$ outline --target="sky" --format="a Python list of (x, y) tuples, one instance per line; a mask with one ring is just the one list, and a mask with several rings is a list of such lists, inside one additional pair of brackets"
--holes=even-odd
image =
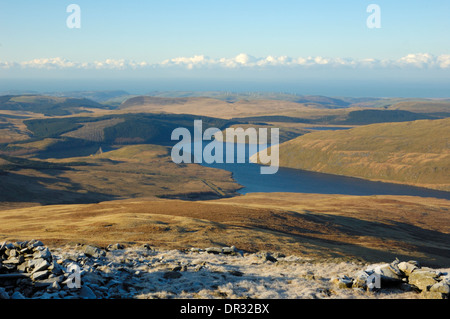
[[(0, 84), (5, 89), (35, 89), (66, 84), (65, 89), (87, 89), (89, 85), (103, 89), (118, 89), (121, 85), (127, 90), (178, 89), (200, 90), (215, 89), (273, 90), (309, 94), (332, 94), (346, 93), (356, 95), (417, 95), (450, 98), (450, 0), (369, 0), (270, 1), (266, 0), (196, 0), (192, 1), (170, 0), (161, 1), (143, 0), (112, 1), (100, 0), (0, 0)], [(80, 9), (79, 28), (69, 28), (67, 20), (74, 12), (67, 12), (67, 7), (75, 3)], [(376, 12), (367, 10), (372, 3), (379, 7), (379, 28), (370, 28), (367, 21)]]

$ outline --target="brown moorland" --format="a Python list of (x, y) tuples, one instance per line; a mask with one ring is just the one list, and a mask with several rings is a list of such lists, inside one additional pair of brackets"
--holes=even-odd
[[(279, 145), (280, 166), (339, 175), (345, 175), (373, 180), (394, 182), (447, 191), (450, 191), (450, 141), (450, 118), (434, 120), (422, 120), (399, 123), (385, 123), (362, 126), (342, 131), (326, 131), (309, 133)], [(256, 155), (251, 159), (256, 161)]]
[(0, 214), (0, 240), (27, 240), (35, 238), (52, 245), (67, 243), (89, 243), (103, 246), (116, 242), (127, 244), (149, 243), (157, 247), (172, 249), (187, 249), (191, 247), (228, 246), (234, 245), (239, 249), (252, 252), (262, 250), (279, 252), (313, 258), (328, 259), (376, 261), (394, 259), (415, 259), (426, 265), (444, 267), (450, 265), (450, 201), (440, 199), (398, 196), (356, 196), (276, 193), (257, 193), (232, 198), (198, 202), (162, 199), (132, 199), (80, 205), (55, 205), (4, 210)]

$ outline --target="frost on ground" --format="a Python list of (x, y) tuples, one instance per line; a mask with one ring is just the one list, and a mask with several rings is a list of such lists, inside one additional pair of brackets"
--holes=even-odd
[[(105, 250), (90, 246), (66, 246), (51, 249), (51, 255), (41, 246), (28, 247), (22, 244), (10, 245), (3, 249), (3, 265), (0, 272), (7, 276), (19, 271), (31, 275), (32, 281), (24, 278), (0, 280), (0, 298), (16, 297), (52, 299), (57, 298), (153, 298), (214, 299), (219, 298), (286, 299), (337, 298), (341, 299), (356, 298), (387, 298), (404, 299), (423, 298), (416, 288), (399, 277), (396, 286), (387, 286), (375, 291), (359, 286), (355, 286), (355, 280), (349, 278), (357, 278), (368, 269), (377, 269), (390, 280), (396, 276), (392, 271), (396, 272), (400, 268), (411, 272), (418, 268), (413, 263), (369, 265), (353, 262), (325, 262), (294, 256), (287, 256), (263, 252), (255, 253), (243, 253), (231, 248), (192, 249), (187, 251), (154, 249), (147, 246), (125, 248), (120, 245), (114, 245)], [(428, 270), (436, 272), (433, 278), (424, 278), (426, 284), (436, 284), (440, 290), (448, 288), (450, 269)], [(70, 266), (76, 264), (81, 271), (81, 288), (69, 288), (67, 284), (70, 274)], [(22, 262), (15, 265), (16, 260)]]

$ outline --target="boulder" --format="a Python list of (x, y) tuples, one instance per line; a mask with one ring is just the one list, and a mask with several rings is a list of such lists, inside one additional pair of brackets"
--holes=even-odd
[(422, 291), (427, 291), (429, 286), (432, 286), (438, 282), (436, 279), (438, 274), (434, 271), (432, 271), (419, 269), (414, 271), (413, 271), (408, 278), (408, 282), (412, 285)]
[(41, 246), (37, 246), (36, 249), (35, 253), (33, 254), (33, 258), (41, 258), (49, 260), (51, 260), (52, 256), (50, 250), (49, 252), (48, 248)]
[(14, 292), (11, 296), (11, 299), (26, 299), (25, 296), (18, 291)]
[(273, 262), (277, 262), (278, 260), (274, 257), (273, 257), (271, 253), (267, 252), (259, 252), (261, 253), (257, 253), (257, 256), (261, 258), (265, 261)]
[(427, 299), (446, 299), (447, 297), (448, 296), (439, 292), (423, 291), (421, 293), (422, 298)]
[(206, 252), (212, 254), (219, 254), (223, 252), (222, 248), (216, 247), (210, 247), (205, 249)]
[(49, 268), (50, 264), (46, 259), (40, 258), (35, 258), (37, 259), (30, 260), (28, 264), (28, 266), (34, 268), (32, 272), (33, 273), (45, 270)]
[(41, 246), (45, 246), (44, 245), (41, 241), (33, 239), (34, 240), (29, 241), (27, 245), (28, 247), (33, 248)]
[(398, 265), (399, 270), (400, 270), (407, 276), (409, 276), (414, 270), (418, 269), (417, 265), (413, 263), (409, 262), (400, 262)]
[(236, 253), (236, 247), (234, 246), (230, 246), (232, 247), (223, 247), (222, 249), (222, 253), (225, 254), (232, 254)]
[(353, 288), (359, 288), (366, 289), (367, 287), (367, 281), (369, 277), (369, 274), (365, 271), (360, 271), (355, 274), (354, 279), (352, 285)]
[(431, 286), (429, 289), (430, 292), (437, 292), (445, 294), (450, 294), (450, 286), (447, 284), (441, 281)]
[[(11, 257), (6, 260), (3, 261), (3, 264), (6, 265), (10, 264), (11, 265), (16, 265), (20, 264), (24, 261), (23, 256), (18, 256), (20, 257)], [(20, 258), (21, 257), (23, 258)]]
[(56, 283), (61, 283), (64, 278), (64, 276), (60, 275), (62, 276), (58, 276), (46, 279), (37, 280), (34, 282), (34, 286), (37, 287), (44, 287), (53, 286), (55, 282)]
[(87, 282), (92, 284), (103, 285), (104, 285), (105, 280), (104, 279), (101, 275), (93, 272), (85, 272), (87, 273), (83, 274), (83, 282)]
[(83, 251), (85, 255), (91, 257), (98, 258), (102, 257), (106, 255), (105, 251), (97, 247), (89, 245), (85, 245), (83, 248)]
[(374, 268), (374, 273), (380, 276), (381, 282), (381, 284), (386, 286), (397, 284), (402, 282), (402, 276), (400, 271), (397, 267), (392, 264), (384, 264)]
[(41, 271), (33, 273), (32, 278), (33, 281), (35, 281), (43, 279), (48, 278), (48, 277), (50, 273), (48, 270), (44, 270), (42, 271)]
[(1, 287), (0, 288), (0, 299), (10, 299), (10, 297), (8, 293), (5, 288)]
[(120, 250), (126, 248), (121, 244), (117, 243), (115, 244), (111, 244), (107, 246), (107, 250), (111, 251), (116, 250)]
[(97, 297), (93, 291), (88, 286), (84, 285), (83, 285), (80, 290), (79, 294), (81, 299), (97, 299)]
[(336, 287), (341, 289), (350, 288), (352, 287), (353, 281), (352, 279), (346, 276), (342, 277), (336, 277), (331, 279), (331, 281)]

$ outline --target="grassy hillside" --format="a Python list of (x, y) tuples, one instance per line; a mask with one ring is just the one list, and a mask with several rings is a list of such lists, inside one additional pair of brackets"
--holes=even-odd
[(330, 122), (338, 124), (357, 125), (364, 125), (377, 123), (400, 122), (412, 121), (426, 119), (437, 119), (437, 117), (432, 115), (401, 110), (362, 110), (358, 111), (350, 111), (345, 120), (334, 120)]
[(8, 210), (3, 210), (0, 215), (1, 232), (0, 241), (9, 241), (37, 239), (47, 243), (92, 243), (105, 246), (111, 243), (149, 243), (157, 248), (186, 249), (193, 247), (234, 246), (238, 249), (251, 252), (262, 251), (280, 252), (287, 255), (296, 254), (310, 261), (316, 258), (326, 258), (377, 262), (397, 258), (404, 260), (414, 259), (424, 265), (443, 267), (450, 265), (450, 244), (449, 240), (450, 202), (446, 200), (401, 196), (352, 196), (309, 194), (256, 193), (231, 198), (208, 201), (191, 201), (152, 199), (137, 199), (103, 202), (98, 204), (80, 205), (56, 205)]
[(438, 120), (424, 120), (411, 122), (374, 124), (343, 131), (326, 131), (307, 134), (280, 145), (280, 166), (363, 178), (368, 179), (402, 183), (431, 188), (450, 191), (450, 129), (450, 119), (442, 119)]
[(85, 108), (108, 109), (109, 107), (88, 99), (84, 98), (55, 97), (53, 96), (29, 95), (20, 95), (16, 96), (12, 95), (8, 95), (4, 96), (0, 96), (0, 110), (23, 111), (37, 113), (41, 113), (47, 116), (61, 116), (74, 114), (84, 112), (86, 112)]
[(389, 107), (390, 109), (395, 110), (404, 110), (413, 112), (424, 113), (444, 113), (450, 116), (450, 103), (447, 99), (443, 101), (406, 101), (397, 103)]
[(195, 115), (216, 117), (225, 119), (260, 116), (288, 116), (306, 118), (328, 115), (338, 115), (346, 112), (345, 110), (328, 107), (317, 103), (300, 103), (292, 101), (261, 99), (222, 100), (214, 98), (198, 97), (185, 97), (181, 98), (167, 97), (140, 96), (128, 99), (120, 106), (120, 110), (128, 112), (163, 112), (179, 114), (195, 114)]
[(230, 172), (204, 167), (194, 164), (178, 165), (172, 162), (169, 148), (158, 145), (129, 145), (113, 151), (91, 156), (70, 158), (57, 158), (49, 160), (40, 160), (0, 155), (0, 210), (15, 207), (43, 205), (92, 203), (116, 199), (162, 197), (190, 199), (217, 198), (235, 195), (235, 191), (242, 187), (234, 182)]

